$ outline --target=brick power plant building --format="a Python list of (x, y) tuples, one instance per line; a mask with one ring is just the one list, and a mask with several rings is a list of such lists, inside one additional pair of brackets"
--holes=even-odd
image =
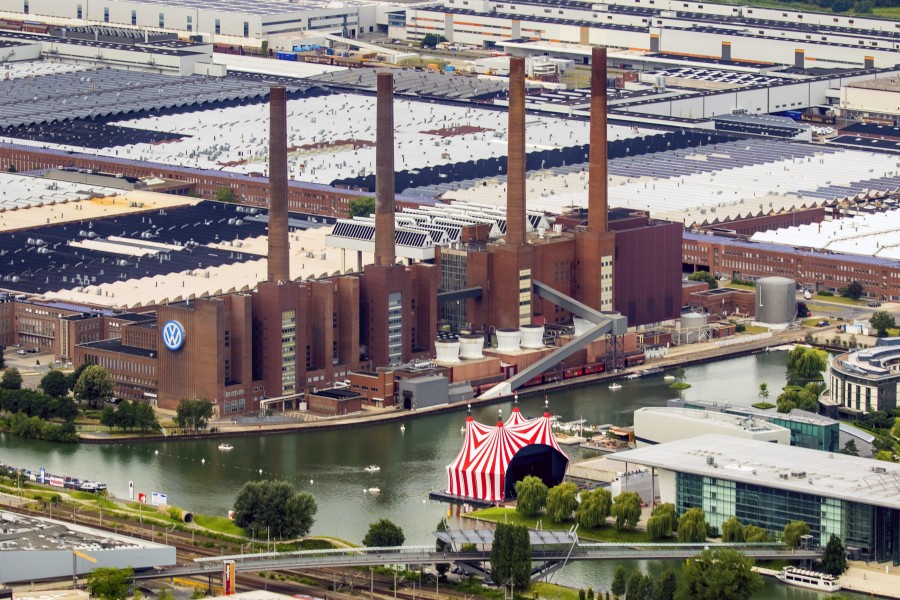
[[(434, 262), (398, 263), (395, 251), (393, 94), (391, 74), (381, 72), (377, 77), (375, 260), (359, 273), (292, 282), (288, 262), (288, 194), (285, 89), (279, 86), (271, 88), (268, 241), (268, 273), (255, 289), (141, 308), (131, 314), (113, 311), (43, 310), (38, 303), (5, 302), (0, 314), (12, 320), (34, 319), (47, 335), (36, 336), (34, 344), (72, 359), (76, 365), (89, 361), (107, 367), (116, 385), (117, 396), (152, 401), (170, 410), (183, 398), (206, 398), (214, 402), (218, 415), (258, 412), (263, 405), (288, 408), (337, 381), (362, 377), (388, 389), (378, 403), (394, 404), (394, 384), (380, 375), (409, 361), (434, 359), (441, 304), (452, 302), (475, 336), (490, 345), (494, 331), (572, 322), (571, 312), (533, 292), (538, 284), (598, 311), (620, 311), (633, 327), (678, 318), (681, 305), (681, 224), (650, 220), (645, 213), (607, 209), (606, 50), (598, 47), (593, 53), (588, 211), (558, 217), (559, 230), (528, 232), (526, 205), (524, 59), (512, 58), (510, 79), (507, 223), (505, 239), (490, 241), (483, 228), (470, 226), (460, 242), (436, 248)], [(501, 367), (504, 357), (496, 353), (465, 376), (444, 370), (451, 381), (498, 382), (507, 374)], [(600, 363), (598, 369), (621, 366), (623, 357), (595, 345), (568, 358), (563, 367)], [(633, 339), (625, 343), (620, 334), (614, 344), (624, 351), (641, 354)], [(14, 328), (0, 325), (0, 338), (14, 344)], [(530, 351), (536, 356), (547, 356), (553, 348)], [(373, 402), (369, 383), (361, 394)]]

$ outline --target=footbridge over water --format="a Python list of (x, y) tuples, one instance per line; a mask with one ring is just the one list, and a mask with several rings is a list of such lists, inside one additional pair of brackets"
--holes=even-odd
[[(356, 548), (234, 555), (195, 559), (193, 564), (159, 569), (135, 574), (134, 579), (149, 579), (206, 575), (211, 577), (222, 574), (224, 561), (234, 561), (236, 572), (251, 572), (287, 569), (312, 569), (330, 567), (357, 567), (394, 565), (421, 565), (441, 563), (454, 563), (474, 574), (489, 575), (490, 550), (486, 549), (493, 541), (493, 530), (456, 530), (445, 532), (435, 532), (436, 538), (450, 545), (446, 551), (437, 551), (434, 546), (414, 546), (367, 548)], [(532, 531), (532, 578), (542, 579), (570, 561), (673, 559), (688, 559), (706, 549), (732, 548), (758, 560), (774, 560), (801, 561), (819, 559), (822, 551), (808, 550), (791, 550), (779, 543), (708, 544), (654, 543), (623, 544), (619, 543), (586, 543), (579, 541), (574, 532)], [(473, 542), (477, 549), (471, 549)]]

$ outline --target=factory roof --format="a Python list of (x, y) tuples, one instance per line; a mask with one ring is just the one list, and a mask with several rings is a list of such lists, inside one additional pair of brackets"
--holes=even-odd
[(772, 488), (866, 504), (900, 509), (900, 465), (852, 456), (721, 435), (704, 435), (618, 453), (608, 456), (611, 460)]
[[(648, 210), (652, 217), (680, 222), (686, 225), (723, 222), (736, 218), (832, 203), (865, 190), (894, 190), (900, 183), (895, 159), (887, 155), (777, 140), (747, 139), (743, 140), (609, 160), (609, 205), (613, 207)], [(569, 163), (564, 167), (532, 174), (528, 182), (528, 208), (559, 213), (570, 207), (585, 207), (587, 203), (587, 164)], [(491, 204), (505, 203), (504, 181), (495, 179), (442, 185), (436, 188), (444, 198)]]
[[(831, 251), (836, 253), (851, 254), (900, 260), (900, 209), (881, 211), (806, 225), (795, 226), (754, 233), (750, 241)], [(895, 177), (895, 189), (900, 189), (900, 177)]]
[(889, 77), (885, 78), (881, 78), (857, 81), (847, 84), (847, 87), (875, 90), (881, 91), (900, 92), (900, 78), (894, 77)]
[(77, 550), (85, 552), (109, 549), (136, 548), (143, 546), (159, 547), (155, 543), (127, 537), (108, 532), (103, 532), (69, 524), (51, 519), (33, 518), (13, 513), (2, 511), (0, 517), (3, 533), (0, 533), (0, 552), (60, 550)]
[(730, 237), (694, 233), (686, 231), (683, 234), (683, 240), (720, 244), (737, 248), (750, 252), (761, 250), (812, 258), (823, 261), (846, 263), (866, 264), (875, 266), (894, 267), (900, 266), (900, 262), (890, 259), (868, 256), (826, 253), (803, 250), (780, 244), (755, 242), (738, 240)]
[[(299, 13), (306, 10), (319, 10), (330, 6), (318, 0), (131, 0), (142, 4), (161, 5), (190, 9), (216, 11), (227, 13), (237, 13), (261, 15), (284, 15), (290, 13)], [(353, 5), (363, 5), (371, 3), (354, 0), (348, 0), (341, 3), (341, 7)]]
[(673, 428), (681, 429), (683, 427), (689, 429), (692, 423), (701, 420), (707, 422), (714, 421), (717, 428), (724, 430), (729, 430), (737, 432), (747, 432), (756, 434), (766, 432), (772, 433), (777, 432), (789, 432), (787, 428), (767, 422), (762, 419), (758, 420), (751, 416), (736, 415), (724, 412), (704, 411), (693, 409), (668, 406), (664, 407), (644, 407), (637, 409), (635, 413), (641, 412), (651, 414), (655, 413), (664, 416), (668, 424)]

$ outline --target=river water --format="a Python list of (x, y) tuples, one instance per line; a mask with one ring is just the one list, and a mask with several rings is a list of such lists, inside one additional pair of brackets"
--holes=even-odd
[[(0, 434), (0, 462), (30, 468), (44, 467), (48, 472), (104, 481), (113, 495), (127, 498), (128, 482), (134, 480), (136, 492), (168, 494), (168, 503), (204, 514), (226, 515), (240, 486), (250, 479), (282, 478), (313, 494), (319, 507), (312, 534), (331, 535), (359, 543), (371, 522), (385, 517), (402, 526), (409, 544), (432, 544), (434, 527), (447, 512), (447, 505), (428, 499), (428, 491), (443, 489), (446, 484), (446, 467), (460, 450), (465, 411), (409, 419), (403, 432), (398, 423), (373, 425), (346, 430), (311, 432), (234, 439), (232, 452), (219, 451), (215, 440), (148, 443), (117, 446), (57, 445)], [(687, 368), (685, 380), (693, 386), (681, 392), (685, 399), (701, 399), (747, 406), (757, 401), (759, 384), (766, 381), (773, 399), (784, 384), (786, 352), (771, 352)], [(566, 421), (583, 418), (592, 423), (632, 424), (633, 410), (643, 406), (664, 406), (667, 400), (678, 396), (660, 374), (622, 382), (622, 389), (613, 391), (602, 385), (555, 392), (549, 395), (550, 411)], [(617, 563), (601, 562), (572, 564), (555, 576), (558, 583), (607, 590)], [(817, 594), (769, 582), (757, 598), (817, 598)], [(498, 408), (508, 417), (512, 403), (473, 408), (474, 419), (487, 423), (496, 423)], [(543, 397), (531, 397), (520, 400), (520, 409), (525, 416), (537, 416), (543, 412)], [(660, 561), (649, 564), (634, 562), (625, 565), (654, 573), (668, 566)], [(363, 470), (372, 463), (382, 468), (373, 474)], [(377, 495), (365, 490), (373, 487), (381, 488)], [(576, 449), (571, 456), (576, 459), (582, 454)]]

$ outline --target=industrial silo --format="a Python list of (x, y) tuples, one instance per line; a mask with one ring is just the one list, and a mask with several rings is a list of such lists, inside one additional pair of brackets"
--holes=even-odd
[(783, 325), (793, 322), (797, 313), (796, 290), (795, 282), (791, 279), (782, 277), (768, 277), (757, 280), (756, 285), (756, 313), (755, 320), (761, 323), (773, 325)]
[(680, 327), (676, 332), (676, 338), (679, 344), (695, 343), (700, 341), (705, 338), (708, 330), (708, 317), (705, 313), (689, 312), (681, 315), (679, 322)]

